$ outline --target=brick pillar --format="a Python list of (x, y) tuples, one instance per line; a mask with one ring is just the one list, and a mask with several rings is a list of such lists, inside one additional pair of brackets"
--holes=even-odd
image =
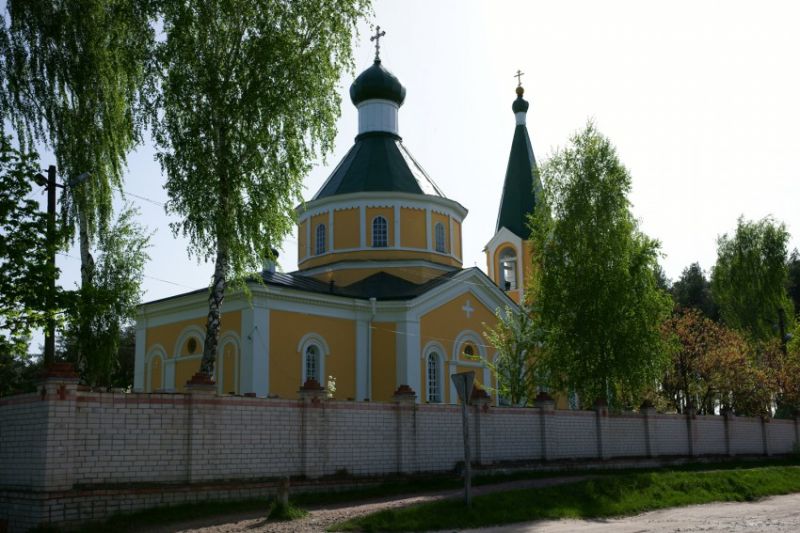
[(475, 444), (474, 450), (473, 459), (477, 464), (482, 465), (487, 463), (487, 458), (484, 457), (485, 449), (483, 442), (485, 432), (482, 427), (484, 418), (489, 414), (489, 406), (491, 399), (484, 389), (483, 389), (474, 386), (470, 401), (470, 404), (474, 407), (473, 411), (475, 432), (475, 436), (474, 440)]
[(553, 436), (552, 425), (555, 412), (555, 401), (545, 392), (540, 392), (536, 398), (535, 405), (539, 410), (541, 442), (541, 458), (544, 462), (550, 459), (554, 456), (555, 448), (555, 444)]
[(207, 456), (207, 449), (205, 440), (207, 435), (214, 431), (215, 417), (208, 412), (214, 408), (205, 403), (216, 396), (216, 386), (212, 377), (198, 371), (186, 384), (186, 389), (188, 397), (187, 412), (188, 419), (187, 430), (187, 439), (186, 476), (189, 483), (206, 480), (214, 476), (208, 472), (208, 463), (214, 459)]
[(80, 451), (75, 449), (78, 435), (74, 435), (73, 423), (79, 379), (71, 363), (54, 363), (45, 369), (39, 383), (39, 393), (41, 398), (47, 405), (47, 420), (44, 424), (44, 434), (41, 441), (33, 444), (43, 448), (41, 452), (44, 463), (44, 469), (41, 488), (45, 490), (58, 490), (71, 489), (74, 483), (73, 468), (73, 455)]
[(324, 473), (324, 460), (327, 453), (327, 440), (322, 438), (323, 434), (324, 412), (324, 403), (327, 397), (327, 391), (312, 377), (305, 382), (298, 392), (301, 408), (301, 444), (300, 448), (301, 458), (301, 467), (303, 475), (311, 480), (321, 477)]
[(397, 420), (396, 438), (397, 448), (397, 473), (414, 473), (417, 469), (416, 408), (416, 393), (407, 385), (400, 385), (394, 393), (393, 398), (396, 406)]
[(656, 422), (655, 417), (657, 413), (655, 408), (651, 402), (644, 402), (640, 408), (640, 413), (643, 417), (644, 430), (646, 447), (646, 453), (647, 457), (652, 458), (658, 455), (656, 434), (655, 430)]
[(762, 441), (763, 445), (763, 454), (766, 456), (772, 456), (771, 450), (769, 444), (769, 434), (768, 436), (769, 428), (768, 424), (769, 424), (771, 420), (769, 416), (762, 416), (761, 419)]
[(597, 447), (598, 453), (598, 457), (603, 460), (608, 459), (609, 457), (607, 442), (608, 442), (608, 430), (609, 420), (608, 422), (609, 412), (607, 402), (602, 399), (598, 399), (595, 403), (596, 419)]
[(731, 409), (727, 409), (723, 411), (724, 422), (725, 440), (725, 454), (732, 458), (735, 454), (733, 450), (732, 439), (733, 430), (733, 426), (735, 422), (735, 415)]
[(689, 455), (691, 457), (695, 457), (696, 455), (695, 443), (697, 439), (696, 431), (698, 430), (695, 422), (696, 414), (695, 408), (690, 404), (686, 409), (687, 434)]

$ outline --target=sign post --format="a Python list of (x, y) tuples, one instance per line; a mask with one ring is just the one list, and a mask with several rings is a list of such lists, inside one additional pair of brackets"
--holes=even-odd
[(464, 451), (464, 474), (465, 486), (464, 499), (467, 506), (471, 506), (471, 460), (469, 438), (469, 427), (467, 413), (467, 406), (472, 393), (475, 375), (474, 371), (451, 374), (451, 378), (461, 401), (462, 413), (462, 420)]

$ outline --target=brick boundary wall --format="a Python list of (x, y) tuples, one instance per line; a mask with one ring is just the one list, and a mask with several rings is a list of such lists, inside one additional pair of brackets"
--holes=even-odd
[[(50, 378), (39, 393), (0, 399), (0, 531), (19, 532), (43, 523), (70, 525), (105, 518), (115, 513), (188, 502), (254, 498), (275, 494), (275, 480), (290, 475), (295, 490), (330, 490), (345, 483), (368, 483), (389, 475), (452, 471), (463, 459), (460, 406), (415, 404), (413, 394), (398, 394), (394, 403), (345, 402), (325, 399), (322, 390), (300, 390), (300, 400), (256, 398), (248, 396), (217, 396), (203, 389), (188, 394), (98, 393), (79, 390), (75, 379)], [(604, 405), (592, 411), (557, 411), (546, 395), (532, 408), (490, 408), (486, 399), (479, 399), (470, 407), (469, 420), (474, 462), (478, 465), (535, 464), (545, 467), (619, 461), (664, 461), (685, 458), (781, 455), (791, 453), (798, 440), (798, 420), (766, 420), (733, 416), (665, 415), (645, 407), (637, 413), (610, 414)]]

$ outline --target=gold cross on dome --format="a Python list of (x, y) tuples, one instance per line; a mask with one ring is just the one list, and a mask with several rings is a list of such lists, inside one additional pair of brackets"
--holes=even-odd
[(518, 69), (516, 74), (513, 76), (516, 77), (518, 80), (518, 87), (521, 87), (521, 77), (525, 74)]
[(385, 36), (386, 31), (380, 31), (380, 27), (378, 24), (375, 31), (376, 31), (375, 35), (370, 37), (370, 41), (375, 41), (376, 50), (375, 59), (376, 61), (380, 61), (379, 50), (380, 52), (380, 45), (379, 41), (381, 37)]

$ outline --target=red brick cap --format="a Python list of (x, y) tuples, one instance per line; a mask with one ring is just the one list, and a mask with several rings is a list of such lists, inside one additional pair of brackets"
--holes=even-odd
[(394, 393), (395, 396), (410, 395), (414, 395), (416, 394), (412, 388), (408, 385), (407, 384), (403, 384), (398, 387)]
[(187, 385), (214, 385), (215, 383), (213, 377), (209, 375), (202, 372), (196, 372), (192, 377), (187, 383)]
[(74, 368), (73, 364), (68, 362), (56, 362), (45, 367), (42, 373), (42, 377), (47, 378), (51, 377), (62, 378), (77, 378), (79, 377)]
[(640, 411), (643, 410), (650, 409), (654, 408), (654, 404), (649, 400), (644, 400), (646, 401), (643, 401), (639, 409)]
[(538, 402), (550, 402), (554, 401), (552, 397), (546, 392), (542, 391), (536, 396), (535, 401)]
[(302, 385), (301, 390), (316, 391), (320, 391), (324, 389), (319, 382), (313, 377), (306, 380)]
[(472, 392), (470, 398), (473, 399), (488, 399), (489, 397), (488, 393), (482, 388), (476, 386), (472, 388)]
[(598, 398), (597, 400), (596, 398), (594, 405), (597, 407), (607, 407), (608, 403), (606, 399), (602, 398)]

